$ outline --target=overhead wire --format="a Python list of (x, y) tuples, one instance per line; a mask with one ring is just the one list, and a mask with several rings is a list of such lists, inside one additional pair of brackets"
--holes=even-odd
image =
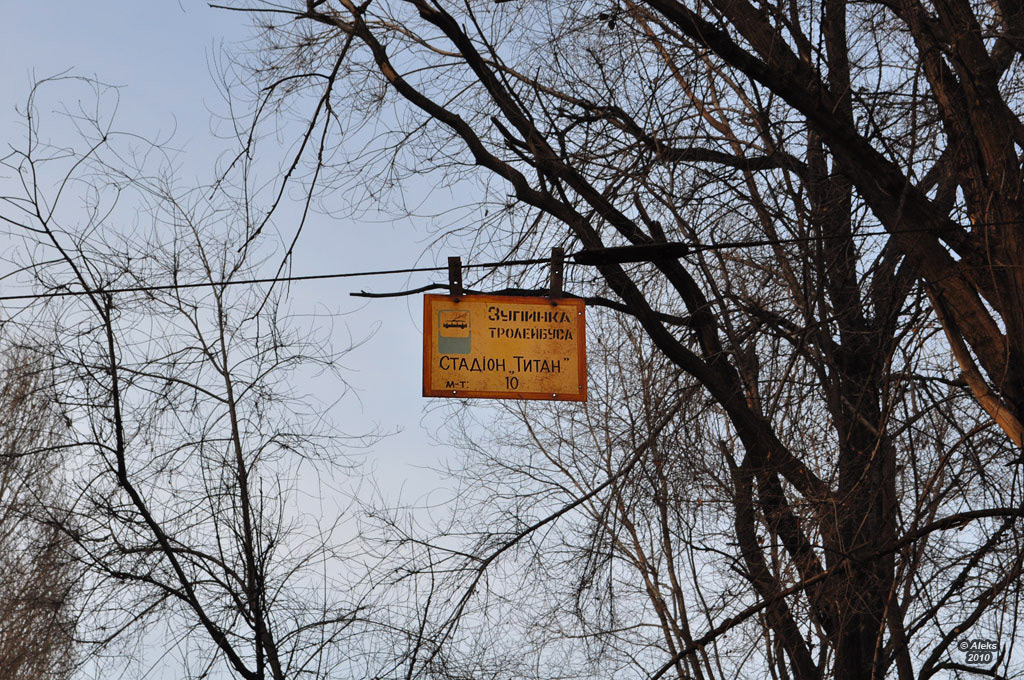
[[(64, 284), (67, 289), (0, 296), (0, 302), (49, 299), (85, 296), (92, 294), (111, 294), (138, 293), (225, 286), (269, 284), (391, 275), (448, 271), (448, 266), (431, 266), (284, 276), (161, 284), (117, 287), (98, 287), (73, 290), (69, 287), (80, 283)], [(862, 238), (876, 236), (892, 236), (885, 230), (856, 233), (739, 241), (727, 241), (706, 244), (664, 243), (652, 243), (637, 248), (673, 246), (682, 254), (732, 249), (749, 248), (827, 240), (831, 238)], [(551, 263), (550, 257), (502, 260), (480, 263), (462, 263), (462, 269), (500, 268), (510, 266), (525, 266)], [(573, 259), (577, 256), (615, 250), (628, 250), (630, 245), (603, 249), (578, 251), (566, 256)], [(970, 226), (1020, 225), (1021, 222), (979, 222)], [(900, 233), (934, 232), (934, 228), (902, 229)], [(580, 266), (592, 266), (585, 256), (575, 263)], [(654, 260), (658, 257), (640, 260), (622, 260), (621, 262)]]
[[(111, 288), (99, 287), (80, 290), (59, 290), (36, 293), (0, 296), (0, 301), (11, 301), (83, 296), (91, 294), (108, 294), (149, 292), (209, 287), (268, 284), (317, 280), (324, 280), (413, 273), (447, 271), (447, 266), (434, 266), (360, 271), (243, 279), (229, 279), (218, 281), (207, 281), (120, 287)], [(548, 263), (550, 258), (530, 258), (484, 263), (464, 264), (463, 268), (476, 268), (508, 266), (520, 266)]]

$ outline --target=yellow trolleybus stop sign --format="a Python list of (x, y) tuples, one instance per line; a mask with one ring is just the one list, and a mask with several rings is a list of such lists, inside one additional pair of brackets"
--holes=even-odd
[(481, 295), (460, 296), (425, 295), (424, 303), (423, 395), (428, 396), (469, 398), (540, 399), (586, 401), (585, 308), (583, 300)]

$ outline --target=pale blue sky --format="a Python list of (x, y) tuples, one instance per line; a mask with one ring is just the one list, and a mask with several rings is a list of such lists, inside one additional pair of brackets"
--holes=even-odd
[[(186, 183), (209, 181), (217, 158), (232, 147), (211, 133), (211, 112), (224, 112), (224, 103), (214, 83), (211, 63), (221, 44), (237, 43), (249, 34), (244, 16), (211, 9), (201, 2), (136, 2), (107, 0), (95, 2), (7, 3), (0, 51), (0, 144), (20, 144), (25, 132), (14, 107), (22, 105), (34, 80), (68, 71), (122, 87), (118, 127), (152, 138), (175, 131), (174, 146), (182, 149), (180, 176)], [(349, 397), (340, 403), (333, 418), (342, 430), (356, 434), (376, 429), (399, 432), (376, 443), (362, 455), (386, 502), (434, 502), (447, 496), (438, 476), (424, 469), (455, 461), (453, 451), (432, 441), (447, 410), (421, 397), (421, 297), (367, 301), (349, 297), (349, 293), (360, 289), (390, 291), (447, 279), (442, 273), (298, 283), (291, 287), (293, 308), (298, 312), (330, 313), (335, 345), (343, 348), (353, 339), (374, 336), (344, 358), (347, 379), (359, 392), (359, 400)], [(434, 252), (425, 257), (427, 225), (409, 222), (390, 223), (385, 216), (369, 214), (362, 224), (315, 214), (306, 227), (296, 253), (294, 273), (301, 274), (385, 269), (434, 264), (457, 252)], [(157, 679), (179, 677), (181, 649), (162, 657), (164, 643), (160, 629), (154, 629), (141, 644), (145, 677)], [(333, 402), (342, 388), (321, 381), (316, 393), (323, 402)], [(288, 232), (298, 212), (293, 204), (281, 212), (281, 230)], [(135, 678), (141, 669), (129, 669), (116, 659), (112, 670)], [(359, 479), (326, 480), (334, 488), (357, 485)], [(445, 199), (440, 193), (428, 207), (440, 213)], [(421, 196), (432, 188), (424, 183), (408, 188)], [(368, 495), (374, 488), (363, 482), (358, 491)], [(110, 678), (106, 671), (85, 670), (86, 677), (97, 673)], [(337, 506), (349, 500), (339, 495)], [(323, 506), (336, 505), (328, 497)]]
[[(211, 74), (211, 62), (221, 45), (236, 43), (248, 35), (247, 19), (236, 13), (211, 9), (204, 2), (137, 2), (106, 0), (94, 2), (7, 3), (0, 53), (0, 140), (4, 144), (23, 135), (13, 107), (22, 103), (33, 80), (66, 71), (122, 86), (119, 126), (152, 137), (175, 130), (175, 145), (186, 150), (181, 162), (185, 181), (209, 177), (215, 160), (229, 145), (211, 134), (211, 111), (223, 112), (224, 105)], [(339, 411), (339, 424), (350, 433), (365, 431), (377, 424), (383, 430), (403, 430), (372, 448), (368, 458), (385, 488), (393, 492), (407, 484), (406, 495), (417, 495), (429, 489), (428, 478), (409, 466), (434, 463), (447, 452), (431, 445), (421, 420), (425, 401), (420, 397), (421, 343), (419, 333), (420, 301), (418, 297), (366, 302), (348, 297), (352, 290), (395, 290), (406, 286), (406, 277), (299, 283), (291, 289), (297, 309), (310, 308), (343, 313), (333, 321), (339, 347), (376, 330), (376, 335), (346, 359), (352, 385), (360, 390), (361, 403), (348, 399)], [(414, 266), (425, 248), (412, 224), (353, 224), (316, 214), (306, 228), (297, 255), (295, 273), (314, 273)], [(411, 280), (414, 286), (443, 277), (422, 274)]]

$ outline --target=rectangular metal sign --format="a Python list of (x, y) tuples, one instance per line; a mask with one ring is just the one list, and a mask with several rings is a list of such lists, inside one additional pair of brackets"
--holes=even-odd
[(424, 295), (423, 396), (468, 398), (531, 399), (586, 401), (585, 306), (583, 300), (483, 295), (460, 296)]

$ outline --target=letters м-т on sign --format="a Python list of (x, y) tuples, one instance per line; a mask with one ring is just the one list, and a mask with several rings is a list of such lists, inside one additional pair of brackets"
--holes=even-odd
[(424, 303), (423, 396), (464, 398), (534, 399), (586, 401), (585, 306), (583, 300), (482, 295), (460, 296), (425, 295)]

